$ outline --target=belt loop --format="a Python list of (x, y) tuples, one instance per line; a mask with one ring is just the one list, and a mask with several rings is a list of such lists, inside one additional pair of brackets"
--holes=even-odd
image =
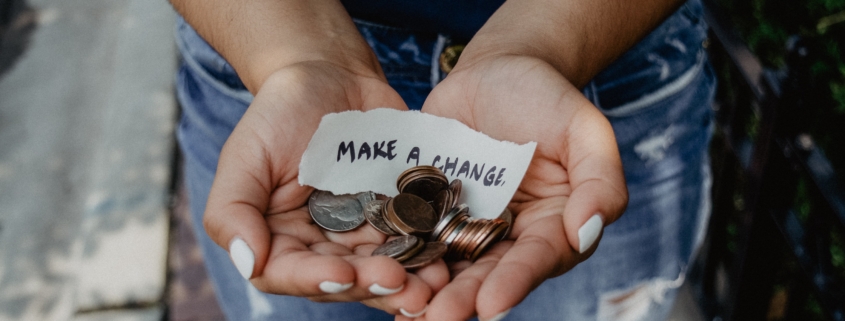
[(447, 42), (449, 42), (449, 38), (441, 34), (438, 34), (438, 37), (433, 48), (431, 56), (431, 75), (430, 80), (432, 88), (438, 84), (444, 77), (440, 69), (439, 57), (446, 46)]

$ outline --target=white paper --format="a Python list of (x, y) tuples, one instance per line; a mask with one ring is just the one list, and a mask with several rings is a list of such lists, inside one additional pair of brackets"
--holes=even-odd
[(404, 170), (417, 165), (432, 165), (442, 169), (450, 181), (456, 178), (462, 181), (461, 203), (468, 204), (471, 216), (482, 218), (495, 218), (504, 210), (516, 191), (529, 165), (536, 146), (535, 141), (520, 145), (511, 142), (499, 141), (468, 127), (459, 121), (414, 111), (400, 111), (384, 107), (366, 112), (354, 111), (324, 115), (300, 162), (299, 183), (338, 194), (353, 193), (368, 191), (394, 196), (398, 194), (396, 179)]

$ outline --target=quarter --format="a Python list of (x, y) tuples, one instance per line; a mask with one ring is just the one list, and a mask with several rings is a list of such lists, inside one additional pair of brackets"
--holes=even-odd
[(316, 224), (327, 230), (331, 231), (340, 232), (353, 230), (359, 226), (365, 221), (362, 204), (360, 202), (357, 194), (351, 194), (335, 195), (327, 191), (315, 190), (309, 198), (308, 207), (312, 218)]

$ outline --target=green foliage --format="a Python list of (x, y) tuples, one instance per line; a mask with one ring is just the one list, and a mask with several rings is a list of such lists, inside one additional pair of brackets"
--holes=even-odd
[[(812, 135), (817, 146), (821, 147), (838, 174), (840, 181), (845, 181), (845, 148), (841, 147), (845, 139), (845, 0), (807, 0), (799, 1), (777, 0), (753, 0), (747, 1), (715, 0), (721, 11), (729, 16), (738, 33), (754, 53), (768, 69), (781, 69), (787, 65), (786, 43), (792, 36), (799, 36), (810, 46), (809, 70), (812, 80), (811, 92), (805, 95), (805, 102), (800, 113), (807, 116), (809, 120), (802, 129)], [(845, 279), (845, 231), (832, 229), (828, 235), (831, 245), (829, 249), (830, 262), (839, 278)], [(809, 195), (812, 183), (805, 178), (798, 181), (795, 209), (801, 223), (807, 223), (818, 209)], [(804, 315), (810, 320), (823, 319), (822, 307), (815, 297), (811, 296), (803, 302)], [(797, 282), (789, 277), (800, 273), (788, 259), (777, 269), (785, 271), (779, 283), (788, 287)], [(729, 251), (734, 252), (737, 226), (729, 222), (726, 229), (728, 239), (727, 246)], [(745, 129), (750, 136), (755, 136), (759, 126), (759, 121), (753, 117), (745, 123)], [(729, 72), (719, 70), (720, 80), (730, 88), (732, 80)], [(739, 96), (735, 89), (722, 87), (721, 91), (730, 100)], [(783, 253), (789, 253), (788, 249), (784, 249)]]

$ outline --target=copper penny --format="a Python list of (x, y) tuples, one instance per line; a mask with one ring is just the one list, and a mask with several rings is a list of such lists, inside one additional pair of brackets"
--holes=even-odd
[(398, 229), (397, 231), (406, 234), (426, 234), (432, 232), (438, 220), (436, 215), (433, 209), (426, 201), (419, 197), (411, 194), (401, 193), (391, 200), (391, 205), (388, 209), (386, 218), (392, 222)]
[(432, 202), (432, 206), (436, 213), (438, 218), (441, 219), (447, 215), (453, 206), (452, 205), (454, 202), (451, 191), (447, 189), (444, 189), (437, 194)]
[(501, 239), (501, 236), (496, 233), (500, 233), (504, 234), (507, 227), (500, 224), (497, 228), (492, 231), (488, 237), (484, 239), (484, 241), (470, 254), (469, 260), (474, 262), (477, 258), (481, 256), (488, 248), (492, 246), (493, 243)]
[(434, 176), (424, 176), (413, 180), (404, 185), (400, 191), (402, 193), (406, 193), (415, 195), (423, 199), (428, 202), (433, 201), (438, 193), (448, 187), (448, 182), (444, 179)]
[(453, 198), (453, 202), (452, 207), (453, 207), (457, 206), (461, 195), (462, 189), (462, 183), (460, 179), (455, 179), (449, 184), (448, 189), (451, 193)]

